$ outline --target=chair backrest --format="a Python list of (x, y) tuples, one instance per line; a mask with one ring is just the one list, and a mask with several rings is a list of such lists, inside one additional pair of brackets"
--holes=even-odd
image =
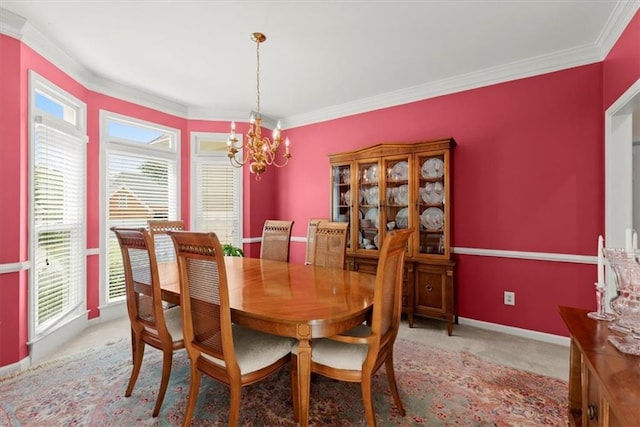
[(328, 221), (325, 219), (310, 219), (308, 224), (307, 231), (307, 237), (305, 257), (305, 265), (314, 265), (315, 238), (316, 231), (319, 221)]
[(185, 229), (184, 221), (180, 220), (148, 220), (148, 230), (153, 238), (156, 252), (157, 261), (160, 262), (175, 261), (175, 252), (172, 240), (167, 233), (170, 231), (180, 231)]
[(414, 230), (410, 229), (396, 231), (386, 236), (383, 242), (377, 268), (372, 319), (371, 326), (373, 333), (385, 341), (393, 342), (397, 334), (400, 322), (402, 302), (402, 287), (404, 267), (404, 260), (408, 241)]
[(183, 317), (183, 331), (185, 347), (192, 358), (196, 358), (202, 352), (225, 361), (227, 368), (238, 369), (234, 354), (227, 278), (223, 250), (215, 233), (178, 231), (169, 233), (173, 241), (177, 258), (180, 279), (181, 303)]
[(262, 236), (260, 258), (283, 261), (289, 262), (290, 238), (294, 221), (266, 220), (264, 226)]
[(112, 227), (111, 230), (115, 233), (121, 249), (124, 269), (127, 308), (132, 328), (139, 330), (144, 329), (152, 334), (157, 330), (157, 335), (171, 339), (165, 323), (158, 270), (153, 239), (148, 231), (143, 228), (134, 228)]
[(349, 224), (345, 222), (340, 222), (320, 221), (317, 226), (315, 236), (314, 265), (325, 267), (335, 267), (344, 268), (346, 255), (346, 245), (348, 229)]

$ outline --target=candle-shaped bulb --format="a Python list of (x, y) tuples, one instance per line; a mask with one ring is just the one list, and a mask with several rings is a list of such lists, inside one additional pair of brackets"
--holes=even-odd
[(633, 241), (632, 243), (633, 237), (632, 238), (633, 233), (633, 229), (628, 228), (626, 229), (625, 230), (625, 251), (628, 253), (632, 252), (633, 248)]
[(290, 142), (288, 136), (285, 140), (285, 145), (286, 153), (289, 154), (289, 150)]
[(281, 129), (281, 121), (279, 120), (278, 119), (276, 128), (279, 130)]
[(235, 132), (235, 121), (232, 121), (231, 124), (231, 133), (234, 134)]
[(604, 247), (602, 234), (598, 237), (597, 260), (597, 280), (598, 286), (604, 286), (605, 282), (604, 277), (604, 268), (603, 249)]

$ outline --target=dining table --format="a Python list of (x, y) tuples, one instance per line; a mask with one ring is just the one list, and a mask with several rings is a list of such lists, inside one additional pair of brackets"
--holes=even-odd
[[(312, 340), (342, 333), (366, 321), (371, 313), (376, 275), (337, 268), (329, 268), (249, 257), (224, 257), (230, 300), (231, 318), (234, 323), (257, 330), (277, 335), (296, 338), (298, 342), (297, 352), (298, 362), (297, 376), (299, 403), (297, 418), (300, 426), (308, 426), (310, 390)], [(176, 262), (158, 264), (163, 299), (174, 304), (180, 304), (180, 288)]]

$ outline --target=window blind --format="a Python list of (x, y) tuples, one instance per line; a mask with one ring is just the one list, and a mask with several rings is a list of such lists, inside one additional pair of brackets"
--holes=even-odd
[[(148, 219), (177, 219), (178, 212), (177, 175), (177, 160), (155, 156), (152, 150), (146, 154), (138, 149), (130, 151), (120, 149), (109, 151), (107, 157), (108, 180), (107, 187), (108, 228), (113, 226), (130, 227), (146, 227)], [(108, 281), (107, 298), (109, 302), (123, 298), (125, 294), (124, 275), (121, 255), (118, 243), (114, 233), (108, 232)]]
[(229, 243), (239, 248), (242, 244), (241, 237), (238, 232), (241, 228), (241, 202), (240, 170), (232, 167), (225, 153), (196, 156), (195, 164), (195, 196), (194, 229), (201, 231), (211, 231), (216, 233), (221, 243)]
[(78, 312), (84, 304), (84, 295), (85, 241), (84, 237), (86, 157), (85, 139), (55, 128), (38, 117), (35, 123), (32, 178), (33, 188), (34, 259), (34, 287), (35, 297), (32, 301), (33, 311), (33, 321), (37, 335), (69, 315)]

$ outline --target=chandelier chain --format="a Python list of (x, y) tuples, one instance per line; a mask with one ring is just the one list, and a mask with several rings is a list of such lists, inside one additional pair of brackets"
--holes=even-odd
[(257, 105), (257, 113), (260, 114), (260, 41), (256, 42), (257, 47), (256, 50), (256, 64), (257, 62), (256, 71), (257, 69), (256, 76), (256, 83)]

